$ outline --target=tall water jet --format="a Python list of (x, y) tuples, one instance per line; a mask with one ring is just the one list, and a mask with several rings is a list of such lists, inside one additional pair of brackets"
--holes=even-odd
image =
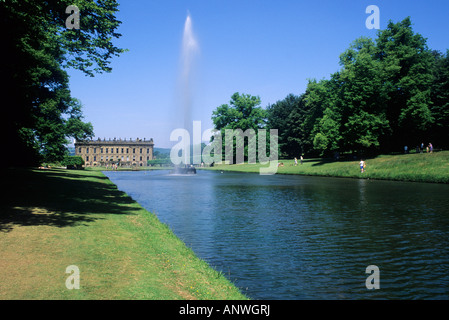
[[(183, 127), (191, 134), (192, 132), (192, 109), (193, 105), (192, 94), (192, 70), (195, 57), (199, 50), (198, 43), (193, 31), (192, 20), (189, 12), (188, 11), (184, 26), (182, 43), (181, 64), (182, 64), (181, 81), (181, 106), (183, 118)], [(190, 147), (190, 141), (185, 141), (187, 145), (185, 150)], [(186, 153), (185, 164), (189, 163), (190, 159), (187, 159), (187, 155)]]

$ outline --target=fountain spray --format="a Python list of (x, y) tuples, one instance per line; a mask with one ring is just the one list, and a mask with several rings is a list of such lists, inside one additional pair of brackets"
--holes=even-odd
[[(192, 94), (191, 90), (192, 76), (192, 69), (195, 57), (199, 49), (198, 43), (193, 32), (192, 20), (189, 12), (187, 12), (187, 16), (185, 22), (182, 43), (182, 50), (181, 57), (182, 61), (181, 88), (181, 98), (183, 121), (184, 128), (189, 132), (191, 132), (192, 116)], [(187, 154), (186, 152), (185, 164), (189, 163), (187, 158)], [(190, 144), (190, 141), (185, 140), (185, 144)], [(186, 145), (186, 151), (191, 145)]]

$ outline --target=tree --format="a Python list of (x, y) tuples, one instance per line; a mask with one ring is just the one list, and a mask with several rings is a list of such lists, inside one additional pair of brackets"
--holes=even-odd
[(65, 156), (62, 161), (61, 164), (67, 167), (67, 169), (83, 169), (83, 167), (82, 167), (85, 163), (81, 156)]
[(445, 148), (449, 148), (449, 50), (447, 50), (445, 55), (439, 52), (433, 52), (435, 59), (433, 71), (433, 83), (431, 89), (431, 96), (432, 104), (430, 108), (431, 114), (435, 121), (435, 124), (432, 128), (430, 137), (432, 140), (433, 144)]
[(376, 42), (377, 48), (377, 58), (382, 64), (384, 84), (388, 97), (386, 116), (391, 129), (391, 135), (384, 140), (385, 148), (390, 151), (397, 150), (399, 146), (418, 144), (434, 122), (430, 108), (431, 102), (432, 69), (434, 60), (424, 37), (418, 33), (414, 33), (411, 21), (409, 17), (398, 23), (389, 22), (387, 29), (379, 32)]
[[(304, 152), (307, 152), (312, 155), (317, 154), (317, 153), (323, 155), (327, 152), (327, 148), (329, 141), (328, 133), (322, 131), (322, 125), (321, 120), (324, 115), (324, 110), (332, 108), (334, 97), (333, 99), (334, 92), (332, 88), (333, 86), (331, 80), (323, 80), (317, 81), (313, 79), (309, 81), (306, 91), (304, 95), (305, 113), (304, 120), (302, 126), (302, 143)], [(315, 136), (320, 133), (318, 138)]]
[(314, 133), (313, 144), (315, 150), (319, 151), (321, 156), (330, 154), (339, 150), (339, 144), (342, 138), (340, 131), (340, 116), (335, 109), (330, 108), (326, 108), (323, 113), (322, 119), (320, 118), (314, 129)]
[[(215, 129), (221, 131), (223, 147), (222, 151), (226, 149), (226, 144), (225, 133), (226, 129), (238, 130), (242, 130), (242, 132), (250, 132), (246, 130), (254, 130), (255, 136), (254, 138), (257, 139), (258, 129), (263, 129), (266, 125), (267, 112), (259, 106), (261, 102), (259, 96), (252, 96), (248, 94), (240, 95), (237, 91), (231, 97), (230, 103), (219, 106), (212, 114), (212, 119)], [(243, 146), (244, 142), (244, 138), (236, 137), (236, 144), (233, 143), (233, 147), (234, 163), (235, 161), (236, 151), (237, 147)], [(244, 154), (246, 160), (248, 157), (248, 144), (246, 144)]]
[(293, 107), (287, 119), (287, 125), (290, 131), (291, 132), (287, 138), (287, 143), (288, 145), (285, 149), (285, 153), (290, 157), (297, 157), (304, 154), (311, 152), (312, 146), (307, 139), (310, 135), (305, 125), (307, 118), (309, 110), (306, 105), (305, 94), (300, 95), (295, 97)]
[[(0, 0), (0, 30), (3, 49), (0, 54), (0, 73), (4, 80), (0, 92), (4, 106), (7, 111), (1, 119), (0, 125), (8, 153), (14, 154), (14, 157), (7, 157), (8, 165), (31, 165), (43, 160), (50, 161), (61, 160), (65, 152), (66, 137), (92, 137), (92, 125), (82, 122), (81, 104), (70, 95), (68, 76), (64, 68), (75, 68), (90, 76), (95, 73), (110, 72), (110, 58), (125, 51), (114, 46), (111, 41), (121, 35), (114, 31), (120, 23), (114, 16), (118, 5), (114, 0), (99, 0), (95, 1), (81, 0), (76, 1), (60, 0), (52, 0), (39, 2), (30, 0), (14, 0), (8, 1)], [(81, 11), (81, 30), (66, 30), (65, 21), (68, 16), (65, 12), (66, 6), (77, 4)]]
[(255, 130), (265, 127), (266, 111), (259, 106), (261, 102), (259, 96), (252, 96), (248, 94), (240, 94), (237, 92), (231, 96), (230, 105), (226, 104), (220, 106), (213, 112), (212, 119), (215, 126), (215, 129), (220, 130), (224, 128), (233, 129), (241, 129), (244, 131), (251, 128)]
[(304, 119), (303, 98), (302, 96), (296, 96), (290, 93), (287, 97), (267, 107), (267, 125), (269, 129), (278, 129), (279, 145), (280, 157), (291, 157), (298, 156), (303, 152), (301, 144), (300, 131)]
[(340, 57), (340, 62), (342, 69), (334, 78), (338, 85), (333, 111), (328, 113), (332, 114), (335, 124), (331, 123), (327, 125), (331, 132), (335, 130), (335, 126), (340, 125), (339, 134), (333, 133), (338, 142), (333, 146), (341, 151), (355, 151), (365, 153), (379, 153), (381, 141), (389, 129), (389, 123), (386, 118), (387, 98), (384, 86), (385, 81), (382, 71), (382, 65), (376, 56), (377, 50), (375, 44), (371, 39), (362, 37), (356, 40)]
[[(341, 69), (331, 75), (329, 80), (309, 80), (305, 94), (298, 96), (291, 94), (267, 108), (267, 127), (279, 130), (281, 157), (292, 157), (301, 154), (328, 156), (335, 152), (350, 152), (367, 155), (396, 151), (407, 145), (412, 147), (424, 142), (430, 142), (441, 147), (449, 147), (449, 50), (444, 54), (430, 51), (423, 36), (413, 31), (410, 17), (398, 23), (390, 22), (385, 30), (379, 31), (375, 40), (363, 37), (357, 39), (340, 56)], [(213, 119), (217, 129), (242, 127), (253, 119), (248, 112), (244, 115), (232, 105), (221, 105), (214, 113)], [(236, 100), (241, 97), (237, 93)]]
[[(434, 86), (433, 97), (440, 107), (432, 107), (431, 90), (434, 79), (438, 79), (444, 88), (444, 73), (433, 68), (434, 60), (424, 38), (412, 30), (410, 17), (398, 23), (390, 22), (385, 30), (379, 31), (376, 41), (363, 37), (356, 40), (350, 46), (340, 57), (341, 70), (331, 76), (331, 79), (318, 82), (309, 82), (305, 97), (308, 114), (305, 123), (306, 131), (310, 133), (309, 144), (312, 139), (314, 148), (323, 155), (335, 151), (376, 154), (382, 151), (393, 151), (404, 145), (417, 145), (423, 136), (428, 136), (435, 120), (444, 122), (445, 116), (440, 117), (435, 114), (445, 109), (443, 89)], [(440, 101), (436, 96), (443, 97)]]

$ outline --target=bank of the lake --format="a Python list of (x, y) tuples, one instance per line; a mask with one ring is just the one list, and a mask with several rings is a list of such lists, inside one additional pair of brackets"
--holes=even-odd
[[(143, 208), (125, 193), (118, 190), (116, 186), (99, 171), (72, 171), (60, 169), (43, 170), (33, 169), (6, 169), (4, 173), (7, 189), (3, 194), (0, 214), (0, 299), (235, 299), (247, 299), (230, 281), (199, 258), (164, 224), (153, 214)], [(80, 289), (67, 290), (66, 281), (70, 274), (66, 273), (66, 267), (76, 265), (80, 272)]]
[[(440, 152), (411, 154), (389, 155), (383, 155), (373, 158), (363, 159), (366, 163), (366, 170), (362, 174), (359, 165), (360, 159), (352, 161), (338, 161), (323, 159), (305, 159), (301, 165), (299, 158), (296, 166), (293, 159), (279, 160), (280, 165), (277, 169), (277, 174), (297, 174), (302, 175), (372, 179), (421, 182), (442, 183), (449, 183), (449, 151), (442, 151)], [(227, 171), (250, 172), (259, 172), (260, 167), (267, 167), (267, 165), (245, 163), (231, 165), (221, 164), (207, 169)]]

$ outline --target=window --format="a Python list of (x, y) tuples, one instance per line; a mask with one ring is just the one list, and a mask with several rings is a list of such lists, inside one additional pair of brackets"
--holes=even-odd
[(111, 155), (114, 151), (114, 148), (111, 148)]
[(86, 152), (88, 155), (89, 151), (89, 147), (86, 147)]
[(135, 152), (135, 148), (133, 148), (133, 155)]
[(108, 154), (108, 148), (106, 148), (106, 154)]
[(100, 153), (103, 153), (103, 148), (100, 148)]
[(124, 151), (124, 148), (121, 148), (121, 152), (123, 155)]
[(93, 148), (93, 153), (96, 154), (96, 148)]
[(147, 148), (147, 154), (151, 153), (150, 152), (149, 150), (151, 149)]
[(81, 146), (79, 149), (79, 154), (83, 153), (82, 152)]
[(116, 153), (119, 153), (119, 148), (116, 148)]
[(127, 155), (129, 153), (129, 149), (127, 147), (126, 151)]
[(142, 161), (142, 156), (140, 156), (140, 161)]
[(97, 161), (96, 157), (95, 155), (93, 161)]
[(89, 156), (86, 156), (86, 162), (90, 161), (89, 160)]
[(140, 148), (140, 153), (142, 153), (142, 148)]

